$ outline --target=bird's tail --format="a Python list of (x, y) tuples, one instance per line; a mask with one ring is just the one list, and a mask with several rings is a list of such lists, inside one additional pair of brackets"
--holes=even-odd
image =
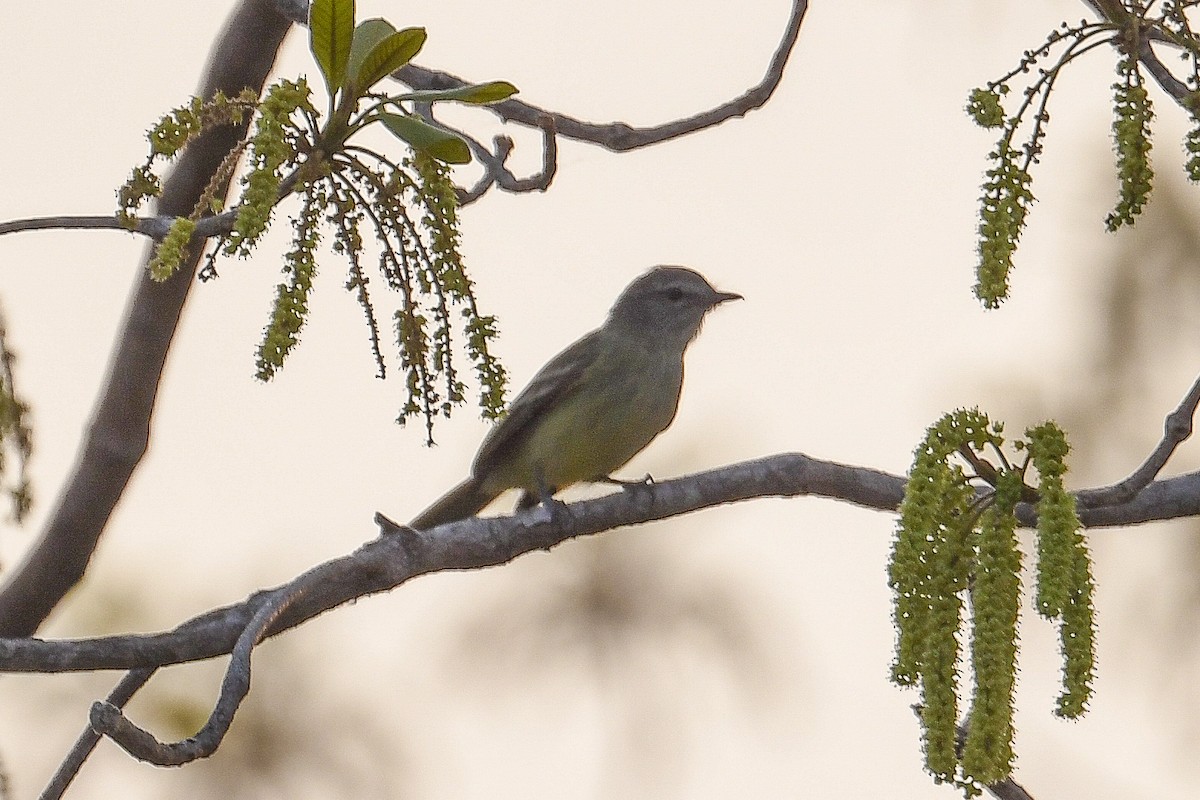
[(498, 494), (483, 490), (475, 478), (468, 478), (443, 496), (409, 523), (410, 527), (419, 530), (423, 530), (440, 525), (474, 516), (492, 501)]

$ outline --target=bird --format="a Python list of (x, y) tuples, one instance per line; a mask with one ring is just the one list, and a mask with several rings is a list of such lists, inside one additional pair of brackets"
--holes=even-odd
[(549, 361), (511, 403), (508, 410), (485, 437), (474, 459), (470, 476), (412, 520), (409, 527), (422, 530), (474, 516), (506, 490), (522, 489), (518, 509), (550, 501), (555, 493), (578, 482), (618, 482), (610, 477), (671, 424), (677, 411), (683, 380), (685, 350), (698, 334), (709, 311), (726, 302), (743, 299), (739, 294), (716, 290), (700, 273), (682, 266), (656, 266), (638, 277), (619, 295), (602, 326), (583, 336)]

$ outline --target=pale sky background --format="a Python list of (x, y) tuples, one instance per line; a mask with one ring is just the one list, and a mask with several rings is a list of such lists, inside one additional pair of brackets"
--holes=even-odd
[[(1096, 328), (1094, 274), (1120, 243), (1101, 224), (1114, 195), (1106, 102), (1114, 55), (1098, 51), (1063, 78), (1010, 303), (985, 313), (971, 294), (978, 189), (993, 140), (962, 113), (968, 90), (1007, 70), (1062, 20), (1084, 16), (1084, 3), (814, 2), (781, 87), (766, 109), (682, 140), (622, 156), (564, 141), (556, 181), (545, 195), (489, 196), (463, 212), (464, 251), (486, 311), (500, 316), (500, 352), (517, 390), (549, 356), (599, 323), (621, 288), (653, 263), (685, 263), (746, 300), (714, 312), (691, 352), (680, 416), (627, 473), (666, 477), (787, 450), (902, 473), (925, 426), (952, 407), (981, 404), (1018, 432), (1088, 388), (1086, 341)], [(823, 500), (758, 500), (573, 543), (485, 572), (433, 576), (329, 614), (260, 649), (250, 698), (224, 747), (208, 762), (170, 771), (138, 764), (106, 741), (85, 767), (70, 797), (752, 798), (953, 798), (922, 771), (912, 694), (887, 682), (893, 642), (885, 569), (893, 517)], [(374, 535), (373, 512), (408, 518), (464, 476), (486, 426), (470, 406), (438, 427), (438, 447), (425, 449), (421, 428), (393, 425), (403, 385), (375, 380), (358, 305), (342, 288), (343, 265), (326, 260), (302, 344), (273, 384), (255, 383), (252, 360), (279, 272), (279, 237), (249, 262), (222, 262), (221, 280), (194, 288), (161, 389), (151, 449), (112, 521), (88, 577), (55, 616), (47, 636), (160, 630), (349, 551)], [(115, 189), (145, 154), (144, 129), (196, 90), (210, 44), (233, 3), (47, 2), (0, 6), (0, 68), (5, 72), (1, 218), (112, 212)], [(788, 15), (788, 2), (398, 3), (359, 1), (359, 14), (429, 28), (421, 63), (477, 80), (510, 79), (527, 101), (590, 120), (654, 124), (721, 103), (759, 80)], [(1197, 738), (1176, 719), (1196, 711), (1162, 690), (1143, 636), (1170, 621), (1154, 590), (1180, 528), (1095, 532), (1100, 672), (1091, 713), (1077, 724), (1052, 717), (1059, 668), (1054, 629), (1037, 618), (1025, 619), (1018, 705), (1018, 778), (1037, 798), (1178, 799), (1195, 796)], [(36, 510), (28, 527), (0, 530), (2, 562), (12, 566), (38, 530), (76, 453), (145, 242), (124, 233), (59, 232), (0, 237), (0, 294), (25, 396), (34, 404)], [(0, 678), (0, 755), (18, 798), (35, 796), (116, 674)], [(191, 734), (216, 694), (223, 662), (169, 671), (132, 708), (164, 738)], [(1132, 447), (1088, 483), (1113, 481), (1139, 464), (1197, 371), (1194, 357), (1165, 364), (1145, 393)], [(611, 631), (546, 629), (550, 617), (584, 592), (588, 564), (632, 599)], [(1182, 112), (1161, 100), (1156, 156), (1160, 173), (1178, 170)], [(276, 71), (320, 82), (298, 29)], [(536, 165), (538, 136), (517, 130), (519, 164)], [(698, 608), (713, 626), (670, 623)]]

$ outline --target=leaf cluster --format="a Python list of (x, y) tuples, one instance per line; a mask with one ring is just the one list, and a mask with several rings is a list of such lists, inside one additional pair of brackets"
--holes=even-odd
[[(987, 171), (980, 204), (976, 295), (988, 308), (995, 308), (1008, 297), (1013, 258), (1033, 200), (1031, 167), (1039, 161), (1049, 120), (1048, 101), (1064, 66), (1098, 47), (1115, 48), (1119, 55), (1116, 67), (1119, 78), (1113, 85), (1113, 138), (1119, 198), (1104, 222), (1110, 232), (1134, 223), (1148, 201), (1154, 178), (1150, 157), (1153, 108), (1146, 85), (1146, 68), (1140, 56), (1151, 41), (1175, 48), (1188, 63), (1188, 84), (1192, 94), (1180, 102), (1192, 117), (1193, 127), (1183, 142), (1189, 158), (1184, 168), (1192, 181), (1200, 181), (1200, 100), (1200, 45), (1186, 14), (1200, 3), (1195, 0), (1159, 3), (1134, 0), (1104, 3), (1105, 20), (1059, 25), (1039, 48), (1025, 52), (1017, 67), (1002, 77), (972, 91), (965, 110), (980, 127), (1000, 130), (1000, 139), (989, 155), (992, 165)], [(1005, 100), (1014, 95), (1019, 101), (1011, 115), (1005, 111)], [(1020, 93), (1012, 91), (1016, 83), (1023, 83)]]
[[(1025, 456), (1020, 464), (1013, 464), (1006, 455), (1003, 427), (976, 409), (949, 413), (930, 428), (915, 454), (900, 512), (889, 569), (889, 581), (894, 593), (894, 620), (898, 635), (892, 678), (899, 685), (920, 687), (926, 766), (936, 780), (955, 783), (968, 794), (1007, 778), (1014, 764), (1013, 724), (1022, 558), (1016, 536), (1018, 504), (1032, 501), (1038, 514), (1037, 611), (1059, 624), (1065, 667), (1057, 714), (1070, 717), (1081, 715), (1090, 696), (1094, 658), (1091, 566), (1072, 496), (1062, 487), (1068, 449), (1064, 433), (1051, 422), (1030, 429), (1011, 448)], [(970, 638), (970, 667), (974, 678), (964, 736), (959, 727), (962, 639)], [(1027, 485), (1031, 465), (1038, 478), (1037, 486)], [(977, 489), (972, 482), (981, 480), (987, 488)]]
[[(381, 329), (366, 264), (373, 260), (387, 288), (398, 296), (391, 325), (407, 392), (398, 421), (421, 416), (431, 441), (434, 416), (447, 414), (466, 397), (454, 354), (460, 347), (473, 364), (481, 385), (481, 403), (485, 416), (496, 417), (502, 410), (505, 374), (488, 349), (497, 332), (495, 319), (481, 314), (460, 253), (456, 194), (447, 165), (470, 162), (471, 150), (461, 136), (432, 124), (416, 112), (437, 102), (488, 103), (510, 97), (517, 89), (507, 82), (475, 84), (445, 91), (413, 91), (390, 95), (376, 91), (377, 84), (410, 61), (423, 47), (427, 33), (421, 28), (398, 29), (382, 18), (356, 23), (354, 0), (316, 0), (310, 7), (310, 46), (329, 96), (324, 115), (317, 112), (306, 80), (280, 80), (260, 98), (249, 95), (195, 99), (168, 114), (150, 132), (151, 154), (119, 192), (120, 216), (130, 228), (138, 224), (137, 208), (162, 191), (155, 161), (174, 157), (198, 137), (220, 126), (249, 124), (251, 134), (229, 154), (190, 216), (175, 219), (150, 264), (152, 278), (164, 281), (180, 267), (194, 245), (198, 221), (220, 210), (220, 198), (243, 156), (245, 163), (231, 225), (200, 271), (201, 279), (215, 278), (217, 256), (249, 257), (270, 226), (276, 205), (295, 194), (301, 208), (291, 218), (293, 235), (256, 360), (256, 375), (271, 380), (298, 343), (309, 315), (310, 299), (318, 269), (317, 248), (326, 236), (348, 267), (346, 286), (363, 308), (372, 355), (380, 377), (386, 376)], [(404, 145), (406, 154), (398, 159), (358, 143), (361, 132), (378, 124)]]

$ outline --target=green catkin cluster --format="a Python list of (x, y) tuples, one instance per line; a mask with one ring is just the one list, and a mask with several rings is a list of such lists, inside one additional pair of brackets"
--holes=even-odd
[[(132, 230), (138, 225), (137, 215), (144, 202), (161, 194), (161, 179), (152, 171), (156, 161), (175, 157), (190, 143), (207, 131), (227, 125), (242, 124), (258, 105), (258, 98), (252, 91), (248, 90), (231, 99), (219, 91), (211, 99), (192, 98), (187, 105), (172, 110), (150, 129), (147, 134), (151, 151), (145, 163), (133, 169), (130, 177), (118, 191), (118, 217), (124, 226)], [(206, 208), (198, 208), (194, 220)]]
[(975, 688), (962, 755), (962, 771), (968, 780), (984, 785), (999, 782), (1011, 772), (1014, 760), (1013, 739), (1014, 698), (1017, 646), (1017, 629), (1021, 591), (1021, 554), (1017, 545), (1015, 508), (1021, 497), (1023, 485), (1019, 471), (1007, 470), (999, 473), (994, 500), (980, 516), (976, 538), (977, 552), (970, 604), (974, 610), (971, 657), (975, 678)]
[[(243, 180), (244, 187), (233, 230), (226, 238), (225, 253), (245, 255), (266, 228), (271, 211), (279, 199), (280, 169), (286, 164), (295, 161), (302, 132), (290, 118), (299, 109), (312, 110), (304, 80), (294, 83), (285, 80), (271, 87), (261, 102), (250, 92), (231, 99), (219, 92), (207, 102), (195, 97), (188, 105), (170, 112), (148, 134), (152, 152), (146, 164), (134, 169), (130, 178), (118, 193), (119, 215), (125, 225), (131, 228), (137, 225), (136, 214), (142, 203), (161, 193), (161, 180), (151, 171), (155, 159), (173, 157), (203, 133), (225, 125), (242, 123), (248, 114), (255, 113), (256, 132), (249, 142), (249, 170)], [(164, 281), (177, 271), (187, 257), (197, 221), (219, 204), (216, 196), (219, 186), (230, 176), (244, 149), (239, 146), (226, 156), (209, 186), (188, 216), (176, 218), (150, 261), (149, 270), (153, 280)]]
[(1032, 179), (1026, 167), (1019, 162), (1019, 154), (1012, 150), (1007, 141), (1002, 141), (989, 156), (995, 165), (986, 172), (987, 179), (981, 200), (978, 248), (979, 259), (975, 295), (989, 308), (997, 308), (1009, 293), (1009, 277), (1013, 264), (1013, 259), (1030, 207), (1035, 199), (1031, 189)]
[(1116, 208), (1105, 218), (1108, 231), (1114, 231), (1123, 225), (1132, 225), (1148, 201), (1154, 176), (1149, 157), (1151, 149), (1150, 124), (1154, 116), (1150, 99), (1138, 63), (1135, 59), (1125, 58), (1117, 66), (1122, 79), (1113, 84), (1114, 98), (1112, 128), (1119, 183), (1119, 193)]
[[(1017, 541), (1017, 507), (1033, 493), (1025, 483), (1030, 462), (1038, 476), (1037, 496), (1039, 572), (1036, 604), (1043, 615), (1061, 620), (1064, 658), (1064, 690), (1057, 713), (1071, 716), (1081, 712), (1088, 696), (1094, 658), (1090, 568), (1072, 497), (1062, 485), (1067, 449), (1065, 436), (1052, 422), (1030, 429), (1012, 448), (1028, 453), (1027, 465), (1013, 466), (1004, 454), (1003, 427), (977, 410), (960, 410), (939, 419), (916, 450), (900, 512), (889, 570), (898, 640), (892, 674), (895, 683), (920, 688), (926, 766), (937, 781), (953, 782), (970, 795), (1009, 776), (1014, 763), (1013, 724), (1022, 557)], [(969, 638), (973, 688), (963, 732), (959, 727), (961, 642)], [(991, 484), (989, 492), (975, 489), (955, 456), (966, 454), (974, 469)]]
[(1188, 179), (1193, 182), (1200, 182), (1200, 120), (1193, 111), (1192, 121), (1193, 125), (1185, 136), (1184, 147), (1188, 157), (1185, 165), (1185, 169)]
[[(1134, 223), (1150, 198), (1154, 177), (1151, 161), (1151, 126), (1154, 116), (1144, 65), (1138, 55), (1145, 41), (1157, 40), (1177, 49), (1189, 73), (1178, 85), (1200, 86), (1200, 38), (1190, 25), (1189, 14), (1198, 3), (1170, 3), (1121, 2), (1095, 5), (1102, 18), (1096, 21), (1062, 22), (1039, 47), (1025, 51), (1014, 69), (970, 93), (965, 110), (980, 127), (1000, 130), (998, 145), (991, 151), (980, 206), (976, 294), (986, 307), (995, 308), (1007, 298), (1013, 260), (1032, 200), (1032, 168), (1040, 159), (1049, 118), (1048, 104), (1058, 78), (1072, 61), (1094, 51), (1118, 52), (1118, 81), (1113, 84), (1113, 140), (1119, 189), (1116, 205), (1104, 220), (1110, 232)], [(1193, 128), (1185, 135), (1186, 173), (1193, 182), (1200, 179), (1200, 94), (1196, 91), (1176, 99), (1192, 118)]]
[(257, 104), (257, 96), (247, 90), (232, 100), (219, 91), (210, 99), (192, 98), (188, 105), (176, 109), (164, 116), (147, 134), (153, 155), (168, 157), (174, 156), (188, 144), (208, 130), (227, 124), (241, 124)]
[(993, 129), (1003, 126), (1005, 119), (1003, 106), (1001, 100), (1003, 95), (1008, 93), (1009, 89), (1006, 85), (1001, 84), (987, 89), (977, 88), (972, 91), (968, 99), (967, 112), (979, 126), (988, 129)]
[[(193, 141), (218, 126), (251, 121), (253, 132), (227, 155), (189, 216), (175, 219), (149, 266), (154, 280), (167, 280), (187, 258), (202, 217), (220, 211), (222, 193), (245, 159), (240, 195), (230, 219), (213, 220), (226, 231), (198, 274), (202, 280), (215, 278), (217, 256), (248, 257), (270, 226), (276, 205), (293, 194), (299, 199), (300, 212), (288, 215), (293, 225), (292, 246), (283, 258), (283, 273), (256, 357), (256, 375), (271, 380), (297, 345), (309, 313), (323, 228), (330, 227), (333, 250), (347, 261), (346, 287), (363, 308), (378, 376), (386, 376), (379, 324), (364, 265), (375, 255), (387, 287), (399, 295), (394, 317), (406, 393), (400, 420), (422, 415), (431, 442), (433, 419), (465, 401), (466, 385), (458, 378), (457, 357), (464, 350), (480, 379), (483, 415), (496, 418), (503, 408), (505, 372), (488, 350), (497, 330), (495, 318), (481, 314), (461, 257), (457, 193), (447, 163), (469, 163), (472, 152), (463, 137), (423, 118), (417, 111), (440, 102), (483, 104), (504, 100), (517, 89), (503, 80), (448, 89), (388, 94), (376, 87), (419, 52), (427, 37), (424, 28), (398, 29), (379, 17), (356, 23), (354, 0), (313, 0), (310, 46), (329, 93), (326, 119), (316, 112), (306, 80), (280, 80), (260, 99), (250, 91), (231, 99), (219, 94), (208, 100), (195, 99), (165, 116), (149, 133), (151, 154), (119, 192), (119, 218), (131, 230), (143, 224), (136, 214), (143, 203), (160, 194), (163, 184), (153, 169), (156, 160), (175, 157)], [(404, 152), (398, 159), (359, 141), (357, 133), (368, 128), (390, 132)]]
[(158, 246), (148, 265), (151, 279), (161, 282), (167, 280), (179, 267), (187, 256), (189, 244), (196, 226), (195, 220), (179, 216), (173, 222), (167, 234)]
[(1030, 452), (1034, 466), (1040, 476), (1038, 511), (1038, 563), (1035, 608), (1046, 619), (1059, 622), (1061, 648), (1064, 660), (1063, 691), (1058, 700), (1057, 714), (1073, 719), (1084, 713), (1091, 695), (1095, 661), (1094, 642), (1095, 628), (1093, 598), (1094, 587), (1090, 558), (1076, 510), (1074, 497), (1065, 490), (1062, 479), (1066, 470), (1065, 461), (1069, 448), (1064, 433), (1052, 422), (1030, 430)]
[(284, 259), (285, 280), (277, 286), (272, 313), (257, 354), (257, 377), (264, 381), (273, 378), (287, 356), (299, 341), (299, 335), (306, 322), (309, 309), (309, 297), (317, 269), (315, 250), (319, 240), (318, 228), (321, 218), (322, 207), (316, 195), (307, 194), (300, 212), (295, 219), (293, 246)]
[(268, 89), (260, 106), (249, 148), (248, 171), (242, 180), (243, 188), (233, 229), (225, 239), (224, 252), (228, 255), (247, 255), (268, 227), (271, 213), (279, 199), (280, 186), (285, 166), (295, 166), (300, 159), (304, 132), (293, 119), (296, 112), (314, 113), (307, 83), (301, 78), (298, 82), (283, 80)]
[(921, 711), (927, 769), (939, 780), (953, 781), (957, 774), (958, 666), (960, 655), (959, 631), (963, 620), (963, 598), (970, 581), (974, 559), (975, 494), (961, 467), (950, 458), (964, 443), (980, 449), (989, 444), (1001, 444), (1000, 432), (978, 410), (961, 410), (947, 415), (932, 426), (916, 452), (903, 501), (890, 566), (890, 581), (894, 594), (894, 619), (898, 633), (896, 659), (891, 673), (899, 685), (918, 685), (922, 693)]

